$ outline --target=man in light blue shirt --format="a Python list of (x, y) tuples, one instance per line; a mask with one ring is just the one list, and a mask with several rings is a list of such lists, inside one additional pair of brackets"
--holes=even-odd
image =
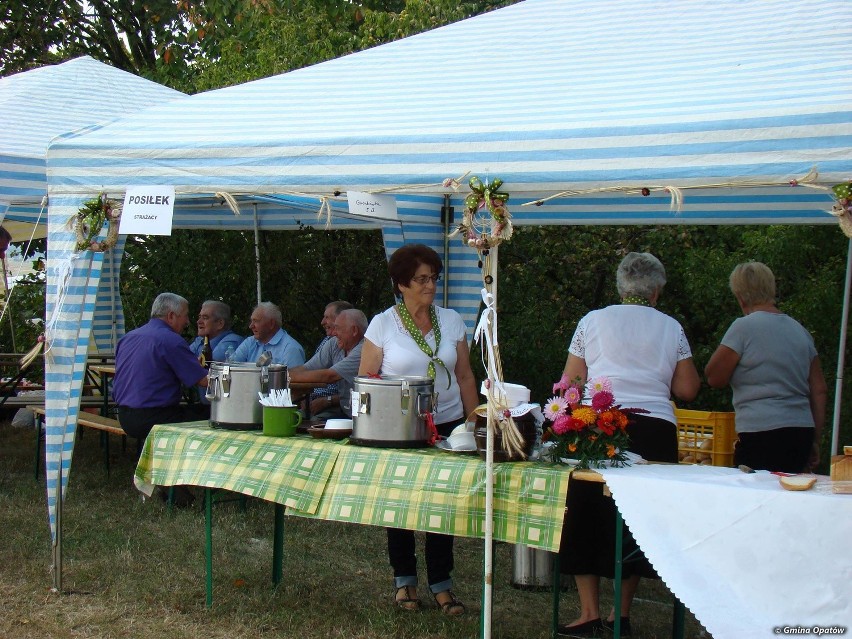
[(285, 365), (289, 367), (299, 366), (305, 363), (305, 356), (303, 347), (282, 328), (282, 315), (280, 309), (274, 304), (270, 302), (262, 302), (253, 310), (249, 327), (252, 332), (252, 336), (245, 339), (239, 346), (233, 356), (233, 362), (256, 362), (262, 353), (269, 351), (272, 355), (272, 363)]
[(216, 300), (208, 300), (203, 303), (196, 322), (198, 335), (190, 345), (190, 349), (196, 356), (200, 356), (204, 343), (204, 338), (208, 337), (213, 354), (213, 361), (225, 363), (243, 341), (243, 337), (235, 333), (231, 328), (232, 317), (230, 307), (226, 303)]

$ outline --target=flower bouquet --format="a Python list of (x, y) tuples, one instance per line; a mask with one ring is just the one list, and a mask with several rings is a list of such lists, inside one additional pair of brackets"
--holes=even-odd
[[(628, 465), (626, 454), (629, 443), (629, 437), (626, 431), (629, 420), (626, 410), (615, 404), (611, 381), (604, 377), (593, 378), (585, 388), (591, 404), (583, 404), (584, 390), (579, 379), (570, 380), (564, 374), (552, 391), (557, 394), (546, 402), (543, 408), (545, 426), (542, 440), (554, 442), (550, 449), (551, 460), (562, 463), (568, 463), (567, 459), (576, 460), (575, 467), (579, 469), (597, 468)], [(642, 409), (630, 409), (630, 412), (647, 412)]]

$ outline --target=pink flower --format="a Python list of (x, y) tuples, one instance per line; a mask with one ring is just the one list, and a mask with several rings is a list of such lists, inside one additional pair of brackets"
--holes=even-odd
[(603, 390), (596, 393), (592, 398), (592, 406), (595, 410), (599, 411), (607, 409), (612, 405), (614, 398), (611, 392)]
[(559, 415), (565, 413), (568, 403), (564, 397), (554, 396), (547, 401), (543, 408), (544, 417), (548, 420), (555, 421)]
[(563, 435), (572, 430), (572, 418), (568, 415), (564, 414), (560, 414), (555, 420), (552, 427), (554, 434), (559, 435)]
[(600, 376), (589, 381), (587, 385), (587, 389), (592, 397), (599, 392), (605, 391), (611, 394), (613, 390), (611, 381), (608, 377)]
[(578, 405), (582, 401), (582, 396), (578, 387), (573, 385), (566, 390), (565, 395), (565, 399), (569, 405), (573, 407)]

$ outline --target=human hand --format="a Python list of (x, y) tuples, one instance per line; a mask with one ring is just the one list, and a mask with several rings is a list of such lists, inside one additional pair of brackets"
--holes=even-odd
[(810, 455), (808, 461), (808, 468), (812, 473), (820, 463), (820, 457), (819, 444), (816, 442), (814, 442), (811, 449)]

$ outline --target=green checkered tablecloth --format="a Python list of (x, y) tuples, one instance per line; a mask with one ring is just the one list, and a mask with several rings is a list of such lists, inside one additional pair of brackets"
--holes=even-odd
[[(161, 485), (185, 484), (226, 489), (284, 504), (293, 515), (353, 523), (447, 533), (459, 536), (483, 537), (485, 516), (485, 465), (478, 456), (444, 452), (433, 448), (402, 450), (354, 446), (339, 442), (302, 437), (280, 438), (263, 437), (260, 433), (212, 429), (200, 424), (156, 426), (148, 437), (136, 473), (137, 482)], [(559, 547), (569, 475), (566, 467), (534, 462), (494, 464), (494, 539), (554, 551)]]
[[(479, 457), (443, 452), (434, 448), (405, 450), (343, 446), (314, 518), (452, 534), (458, 536), (483, 537), (485, 516), (485, 465)], [(556, 551), (559, 547), (568, 481), (567, 469), (540, 463), (499, 463), (494, 465), (495, 486), (494, 497), (494, 539)]]
[(341, 446), (316, 446), (313, 440), (301, 437), (285, 438), (265, 437), (258, 431), (232, 431), (210, 428), (207, 422), (193, 422), (184, 424), (158, 425), (153, 428), (147, 439), (135, 473), (136, 484), (171, 486), (183, 484), (230, 490), (274, 502), (309, 513), (316, 511)]

